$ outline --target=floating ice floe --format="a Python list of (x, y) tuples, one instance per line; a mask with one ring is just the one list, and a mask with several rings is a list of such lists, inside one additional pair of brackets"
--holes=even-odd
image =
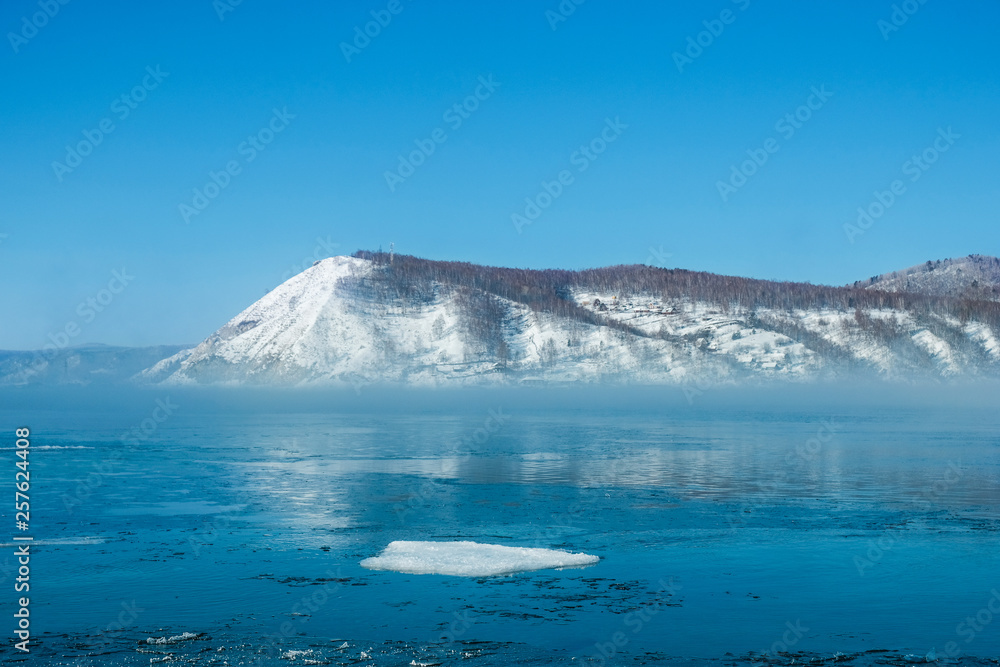
[(423, 541), (393, 541), (378, 556), (361, 560), (361, 566), (373, 570), (388, 570), (411, 574), (439, 574), (475, 577), (502, 575), (553, 568), (581, 567), (598, 563), (599, 557), (592, 555), (540, 548), (513, 547), (464, 541), (439, 542)]

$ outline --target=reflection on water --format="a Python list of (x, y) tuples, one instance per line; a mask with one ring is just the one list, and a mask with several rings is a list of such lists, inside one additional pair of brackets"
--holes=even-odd
[[(456, 451), (443, 445), (457, 438), (395, 439), (392, 428), (404, 428), (417, 433), (438, 431), (439, 425), (414, 421), (354, 436), (354, 442), (344, 443), (328, 433), (311, 440), (301, 435), (295, 438), (296, 448), (265, 451), (259, 459), (243, 462), (259, 478), (272, 473), (323, 477), (373, 474), (421, 476), (470, 484), (560, 485), (585, 488), (660, 487), (686, 498), (757, 499), (833, 498), (908, 503), (925, 501), (928, 494), (948, 504), (972, 505), (996, 501), (997, 477), (996, 459), (988, 458), (989, 466), (969, 465), (962, 458), (977, 460), (993, 451), (1000, 439), (983, 426), (965, 423), (940, 424), (930, 432), (897, 415), (895, 423), (862, 428), (849, 421), (839, 424), (821, 415), (795, 415), (790, 422), (690, 422), (673, 418), (669, 425), (654, 422), (642, 430), (632, 424), (616, 429), (629, 419), (592, 418), (586, 423), (533, 418), (516, 421), (475, 450)], [(534, 452), (528, 443), (543, 444), (545, 448)], [(380, 452), (377, 457), (364, 456), (375, 448)], [(621, 438), (626, 429), (634, 439)]]
[[(906, 663), (954, 642), (962, 656), (1000, 657), (1000, 625), (967, 636), (959, 624), (989, 603), (992, 588), (999, 588), (1000, 452), (995, 413), (857, 409), (836, 411), (706, 412), (592, 410), (511, 415), (498, 430), (482, 429), (488, 412), (367, 417), (352, 415), (178, 415), (136, 449), (122, 450), (113, 416), (89, 414), (76, 428), (73, 414), (39, 413), (32, 422), (38, 448), (32, 462), (35, 537), (33, 611), (47, 665), (88, 654), (93, 664), (146, 664), (166, 657), (195, 664), (233, 664), (258, 658), (333, 664), (471, 660), (480, 664), (700, 660), (733, 656), (831, 660), (839, 650), (849, 664)], [(588, 570), (535, 573), (479, 580), (366, 571), (357, 565), (393, 540), (456, 539), (593, 552), (602, 562)], [(169, 646), (142, 644), (147, 637), (183, 637)], [(124, 605), (136, 612), (125, 626), (116, 626)]]

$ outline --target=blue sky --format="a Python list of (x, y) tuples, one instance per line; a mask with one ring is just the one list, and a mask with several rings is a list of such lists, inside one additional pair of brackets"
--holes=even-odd
[[(460, 3), (413, 0), (291, 4), (258, 0), (161, 3), (12, 0), (0, 9), (4, 150), (0, 166), (5, 201), (0, 222), (0, 349), (37, 349), (74, 322), (73, 343), (146, 344), (197, 342), (314, 257), (381, 247), (425, 257), (512, 266), (577, 268), (642, 262), (738, 275), (838, 284), (933, 259), (977, 253), (1000, 255), (997, 218), (999, 4), (911, 0), (894, 18), (893, 2), (610, 2), (558, 0)], [(898, 180), (901, 194), (858, 235), (844, 230)], [(528, 224), (513, 223), (538, 196), (546, 207)], [(764, 164), (744, 166), (746, 182), (731, 173), (754, 155)], [(935, 162), (916, 168), (911, 159), (926, 152)], [(399, 166), (421, 144), (414, 169)], [(355, 36), (378, 17), (367, 43)], [(194, 215), (180, 207), (208, 203)], [(66, 155), (82, 142), (83, 157)], [(559, 195), (547, 202), (544, 184)]]

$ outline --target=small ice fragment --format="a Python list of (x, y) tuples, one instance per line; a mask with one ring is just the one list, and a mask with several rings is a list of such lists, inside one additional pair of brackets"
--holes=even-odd
[(182, 634), (170, 637), (163, 637), (155, 638), (151, 637), (147, 638), (146, 643), (160, 645), (167, 644), (171, 644), (198, 638), (203, 634), (201, 633), (183, 632)]
[(295, 661), (300, 658), (304, 659), (308, 656), (314, 655), (312, 650), (288, 650), (280, 654), (279, 658), (290, 661)]

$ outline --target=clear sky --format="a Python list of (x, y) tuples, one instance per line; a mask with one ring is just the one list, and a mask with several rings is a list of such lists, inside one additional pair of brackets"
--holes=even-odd
[[(469, 2), (421, 0), (286, 3), (261, 0), (185, 0), (169, 3), (10, 0), (0, 8), (3, 152), (0, 167), (4, 206), (0, 212), (0, 349), (36, 349), (71, 323), (80, 328), (71, 341), (132, 345), (197, 342), (313, 258), (381, 247), (424, 257), (511, 266), (578, 268), (641, 262), (765, 278), (840, 284), (937, 258), (1000, 253), (997, 220), (1000, 95), (1000, 3), (933, 0), (900, 2), (866, 0), (659, 2), (524, 0)], [(876, 190), (889, 205), (858, 234), (844, 231), (862, 206), (878, 213)]]

